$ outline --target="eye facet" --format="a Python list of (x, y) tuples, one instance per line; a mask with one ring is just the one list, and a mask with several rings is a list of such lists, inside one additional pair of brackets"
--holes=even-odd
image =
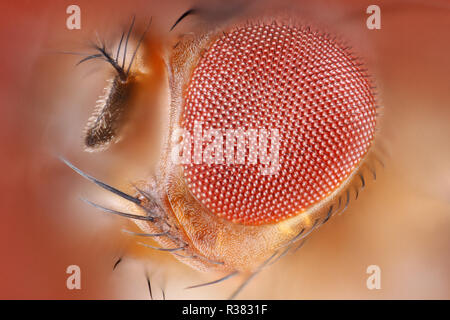
[[(300, 214), (325, 198), (342, 184), (356, 168), (368, 150), (373, 140), (376, 122), (375, 99), (366, 73), (356, 58), (338, 41), (308, 27), (282, 25), (275, 23), (259, 23), (237, 27), (222, 35), (213, 42), (194, 69), (185, 93), (182, 127), (195, 138), (195, 125), (200, 122), (203, 130), (218, 129), (225, 138), (228, 130), (264, 130), (269, 131), (275, 128), (279, 134), (279, 146), (276, 171), (272, 174), (263, 174), (260, 164), (250, 162), (251, 153), (249, 147), (245, 152), (244, 164), (210, 163), (204, 159), (201, 163), (192, 162), (184, 165), (184, 175), (189, 190), (196, 199), (214, 215), (239, 224), (256, 225), (275, 223)], [(239, 148), (234, 140), (223, 139), (223, 150), (230, 152), (236, 157)], [(253, 143), (247, 138), (247, 147)], [(260, 131), (257, 139), (262, 139)]]

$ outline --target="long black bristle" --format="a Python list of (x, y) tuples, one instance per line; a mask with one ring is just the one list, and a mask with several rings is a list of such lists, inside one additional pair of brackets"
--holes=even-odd
[(248, 276), (248, 277), (232, 294), (229, 298), (229, 300), (233, 300), (245, 287), (255, 276), (263, 270), (265, 266), (269, 264), (274, 257), (278, 254), (278, 251), (277, 251), (273, 254), (259, 266), (257, 270)]
[(67, 160), (62, 157), (59, 157), (59, 159), (76, 172), (86, 179), (92, 182), (106, 190), (111, 192), (125, 199), (138, 205), (142, 205), (140, 200), (125, 193), (111, 186), (104, 183), (89, 175), (85, 173), (81, 170), (76, 167), (71, 163)]
[(327, 215), (322, 224), (326, 223), (328, 221), (332, 215), (333, 207), (333, 205), (331, 205), (327, 214)]
[(122, 44), (124, 36), (124, 32), (122, 32), (121, 38), (119, 43), (118, 48), (117, 50), (115, 59), (116, 63), (118, 63), (118, 59), (119, 57), (120, 51)]
[(79, 61), (76, 65), (80, 65), (82, 63), (92, 59), (100, 58), (104, 55), (100, 54), (92, 54), (94, 55), (89, 55), (89, 56), (84, 58)]
[(151, 301), (152, 299), (153, 301), (152, 289), (150, 279), (148, 275), (146, 275), (148, 288)]
[(157, 247), (140, 242), (137, 242), (138, 244), (146, 247), (149, 248), (160, 251), (171, 252), (179, 251), (185, 249), (185, 246), (174, 248), (163, 248)]
[(131, 24), (126, 38), (124, 49), (122, 65), (122, 69), (124, 69), (125, 65), (127, 50), (127, 48), (130, 36), (135, 22), (135, 16), (133, 15)]
[(199, 11), (193, 7), (182, 14), (176, 21), (170, 29), (171, 32), (183, 19), (185, 19), (187, 16), (195, 14)]
[(113, 268), (114, 271), (118, 265), (122, 260), (122, 257), (121, 257), (114, 263)]
[(134, 51), (128, 67), (126, 74), (129, 75), (129, 72), (133, 63), (137, 52), (145, 36), (149, 29), (152, 22), (152, 18), (150, 18), (150, 20), (146, 28), (138, 42), (138, 43)]
[(149, 237), (159, 237), (166, 236), (170, 233), (167, 232), (157, 233), (152, 234), (146, 233), (138, 233), (124, 229), (121, 230), (124, 232), (130, 234), (134, 236)]

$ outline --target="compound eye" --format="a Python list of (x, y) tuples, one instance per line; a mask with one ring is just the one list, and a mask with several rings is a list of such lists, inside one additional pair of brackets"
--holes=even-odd
[(186, 88), (182, 126), (192, 137), (192, 161), (184, 165), (184, 176), (189, 190), (196, 199), (213, 214), (239, 224), (256, 225), (275, 223), (302, 213), (325, 199), (343, 184), (357, 168), (373, 141), (376, 124), (376, 112), (374, 94), (366, 73), (356, 58), (342, 43), (310, 28), (272, 23), (259, 23), (234, 28), (215, 39), (194, 68), (191, 79)]

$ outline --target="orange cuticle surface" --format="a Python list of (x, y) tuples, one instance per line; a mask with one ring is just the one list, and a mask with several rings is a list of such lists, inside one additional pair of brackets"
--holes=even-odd
[[(260, 225), (276, 223), (298, 214), (317, 204), (341, 186), (352, 173), (368, 151), (374, 138), (376, 123), (376, 103), (370, 81), (362, 65), (343, 44), (309, 28), (303, 27), (261, 23), (238, 27), (216, 39), (204, 54), (195, 68), (185, 93), (182, 127), (193, 137), (192, 144), (196, 143), (196, 127), (200, 122), (203, 132), (213, 128), (226, 137), (228, 129), (237, 132), (257, 132), (257, 141), (267, 141), (266, 156), (274, 156), (270, 152), (276, 150), (276, 169), (269, 174), (262, 169), (269, 165), (256, 162), (249, 150), (245, 153), (243, 163), (227, 163), (226, 154), (222, 163), (208, 161), (204, 156), (201, 162), (194, 161), (184, 165), (184, 178), (191, 194), (213, 214), (232, 222), (247, 225)], [(230, 151), (230, 145), (236, 158), (238, 150), (237, 144), (227, 144), (225, 137), (217, 150)], [(206, 149), (208, 143), (202, 140), (202, 150)], [(270, 148), (277, 142), (277, 148)]]

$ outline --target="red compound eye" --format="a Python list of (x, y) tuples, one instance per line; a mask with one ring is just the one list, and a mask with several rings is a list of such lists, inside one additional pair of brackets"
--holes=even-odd
[[(278, 170), (273, 174), (263, 174), (260, 164), (251, 163), (248, 149), (245, 155), (246, 163), (234, 165), (202, 162), (183, 165), (185, 177), (189, 189), (196, 199), (213, 214), (236, 223), (255, 225), (274, 223), (302, 213), (325, 198), (342, 184), (356, 168), (368, 150), (373, 139), (376, 121), (374, 96), (365, 72), (353, 56), (342, 44), (308, 28), (271, 24), (262, 24), (236, 28), (215, 40), (200, 60), (193, 73), (185, 94), (183, 127), (194, 135), (195, 122), (200, 123), (204, 132), (211, 128), (220, 130), (224, 136), (227, 129), (277, 129), (279, 133)], [(227, 145), (223, 142), (224, 151)]]

